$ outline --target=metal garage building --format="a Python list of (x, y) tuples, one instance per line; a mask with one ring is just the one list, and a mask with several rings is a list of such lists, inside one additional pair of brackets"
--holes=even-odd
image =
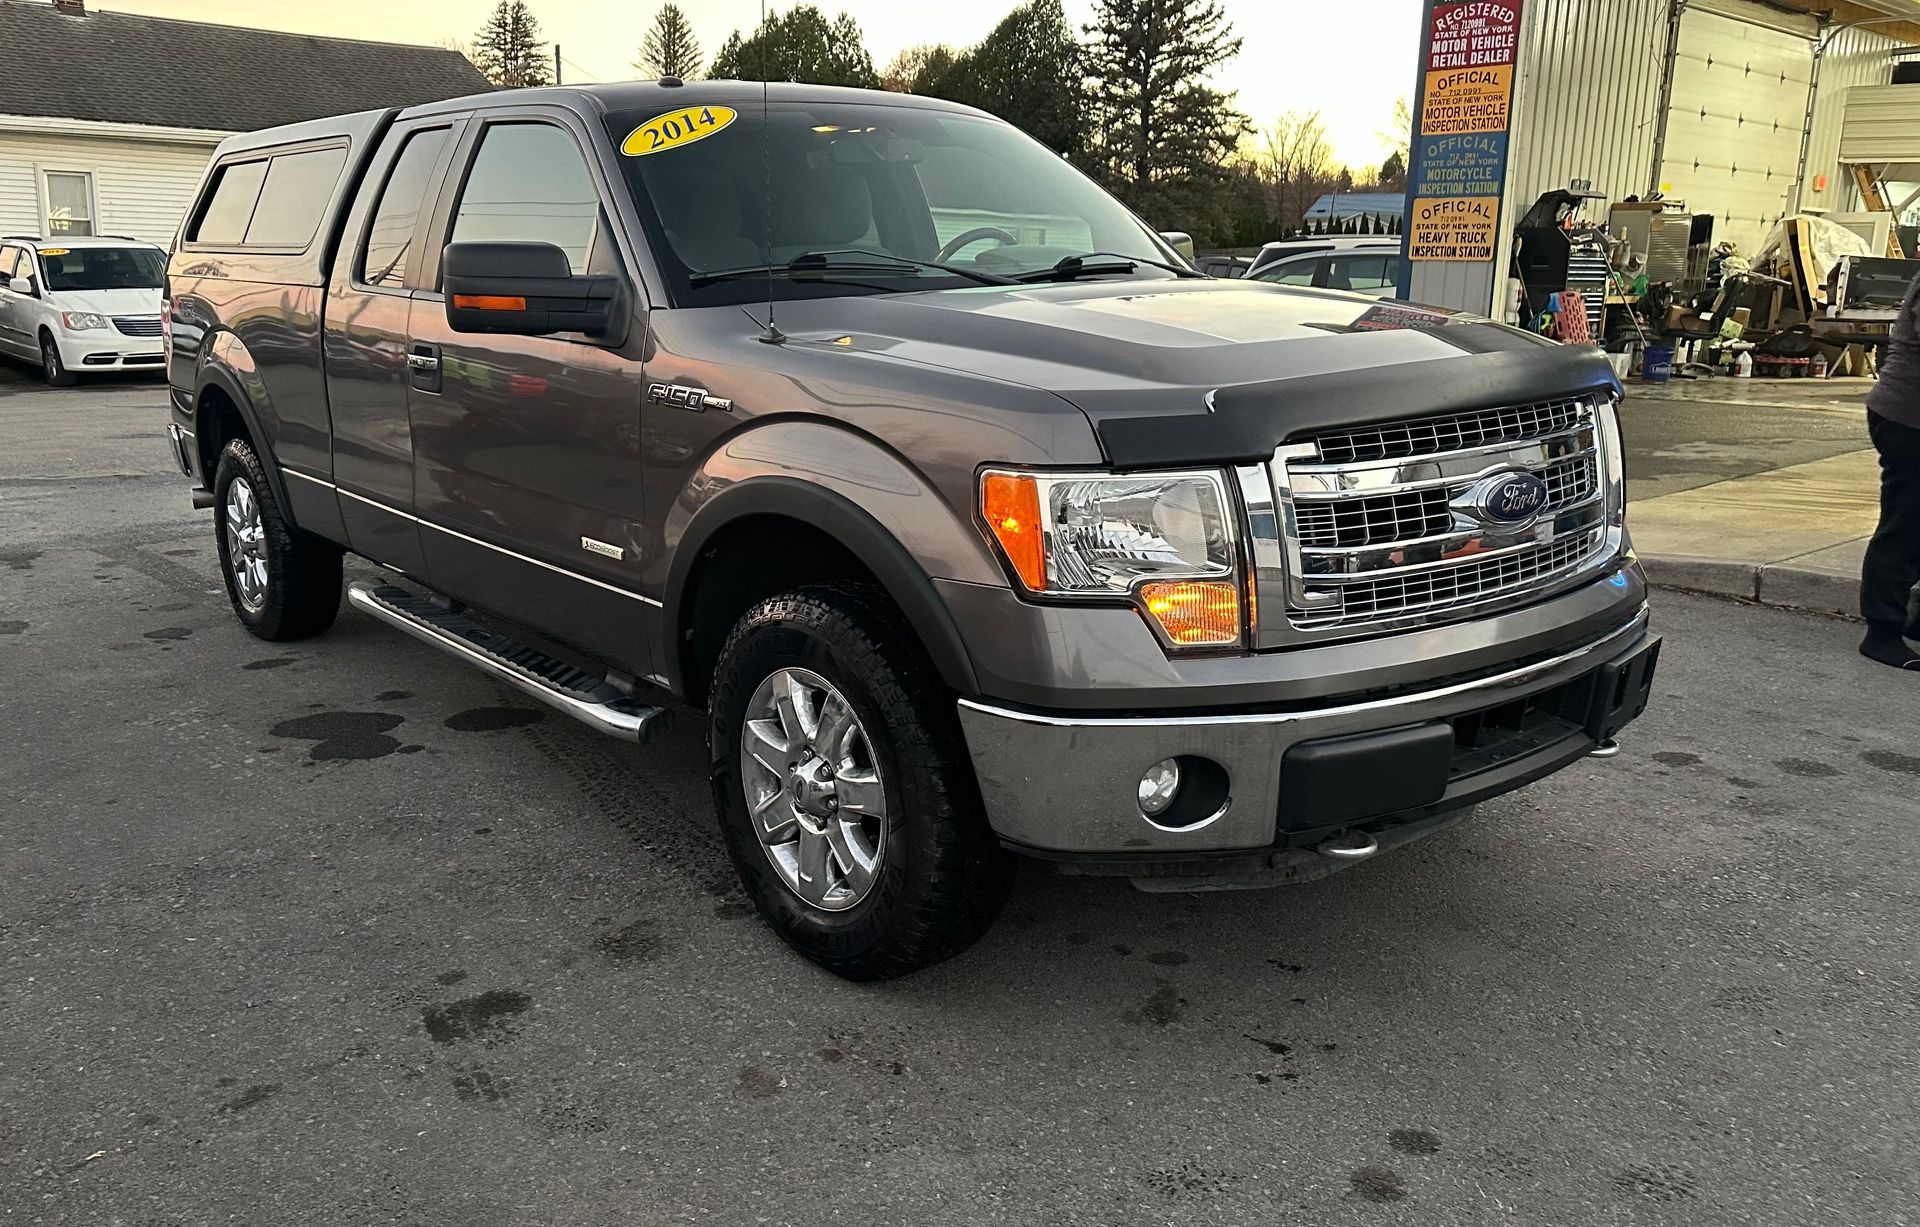
[[(1411, 297), (1485, 311), (1493, 304), (1497, 269), (1509, 268), (1513, 224), (1540, 193), (1581, 180), (1612, 202), (1658, 190), (1715, 219), (1714, 239), (1730, 239), (1751, 253), (1782, 216), (1795, 211), (1846, 212), (1859, 208), (1859, 193), (1846, 163), (1870, 147), (1881, 164), (1920, 160), (1906, 142), (1920, 140), (1920, 85), (1889, 86), (1895, 62), (1920, 56), (1920, 0), (1604, 0), (1522, 0), (1500, 235), (1491, 262), (1415, 264)], [(1850, 94), (1878, 86), (1878, 101), (1847, 116)], [(1868, 146), (1867, 124), (1880, 143)]]

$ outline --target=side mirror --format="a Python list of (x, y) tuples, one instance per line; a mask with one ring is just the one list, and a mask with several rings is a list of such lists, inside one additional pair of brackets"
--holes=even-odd
[(447, 323), (456, 332), (539, 336), (576, 331), (602, 339), (615, 330), (622, 283), (615, 277), (573, 276), (566, 253), (554, 245), (534, 242), (464, 242), (447, 245), (443, 252), (442, 277)]
[(1159, 232), (1159, 237), (1190, 263), (1195, 258), (1195, 245), (1192, 237), (1188, 232), (1168, 231)]
[(32, 278), (15, 276), (9, 281), (8, 288), (14, 293), (37, 298), (37, 292)]

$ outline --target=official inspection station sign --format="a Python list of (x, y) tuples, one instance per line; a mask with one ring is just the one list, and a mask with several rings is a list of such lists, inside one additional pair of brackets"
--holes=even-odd
[(1412, 186), (1407, 228), (1409, 261), (1491, 261), (1494, 257), (1507, 158), (1516, 51), (1520, 30), (1520, 0), (1466, 0), (1432, 4), (1425, 39), (1422, 86), (1410, 177)]

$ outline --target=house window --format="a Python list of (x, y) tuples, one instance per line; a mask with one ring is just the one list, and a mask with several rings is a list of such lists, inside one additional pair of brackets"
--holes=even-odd
[(86, 172), (48, 171), (45, 175), (47, 213), (45, 233), (50, 237), (63, 236), (88, 236), (94, 234), (92, 175)]

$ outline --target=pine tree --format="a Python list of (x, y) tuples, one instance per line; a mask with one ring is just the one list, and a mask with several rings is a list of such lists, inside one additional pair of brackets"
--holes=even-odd
[(1090, 143), (1091, 116), (1085, 93), (1082, 51), (1068, 24), (1060, 0), (1030, 0), (1003, 19), (982, 42), (959, 56), (949, 69), (927, 84), (926, 93), (986, 110), (1010, 122), (1061, 154), (1076, 158)]
[(650, 78), (673, 77), (686, 80), (696, 77), (701, 70), (701, 54), (691, 23), (677, 4), (668, 2), (659, 9), (642, 43), (640, 57), (633, 65)]
[(749, 38), (736, 30), (722, 45), (709, 68), (709, 78), (757, 81), (782, 81), (875, 88), (881, 83), (857, 22), (844, 12), (831, 22), (812, 4), (799, 4), (784, 14), (771, 12)]
[(1383, 162), (1379, 172), (1379, 180), (1381, 188), (1388, 191), (1404, 191), (1407, 175), (1405, 158), (1400, 151), (1396, 150), (1389, 154)]
[(959, 57), (952, 47), (945, 44), (922, 44), (900, 51), (881, 75), (881, 87), (891, 92), (912, 93), (945, 97), (939, 91), (941, 81), (953, 68)]
[(1242, 40), (1234, 35), (1219, 0), (1098, 0), (1086, 52), (1100, 141), (1085, 159), (1116, 193), (1153, 224), (1190, 230), (1198, 237), (1222, 226), (1219, 185), (1249, 120), (1232, 105), (1232, 96), (1207, 85), (1208, 74), (1240, 51)]
[(552, 81), (547, 44), (541, 39), (538, 23), (523, 0), (501, 0), (492, 14), (474, 39), (472, 61), (495, 86), (510, 88), (545, 86)]

